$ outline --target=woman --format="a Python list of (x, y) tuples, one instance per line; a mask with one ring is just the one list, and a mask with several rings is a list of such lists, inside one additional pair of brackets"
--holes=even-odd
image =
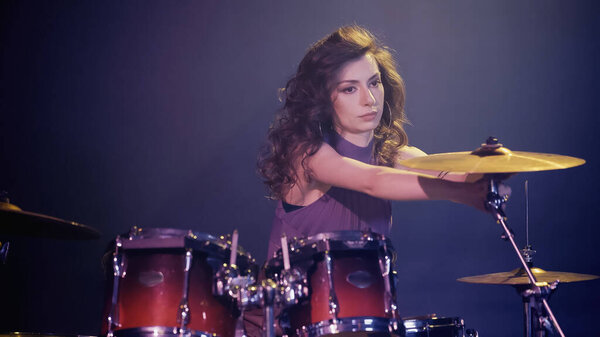
[(365, 29), (357, 26), (348, 26), (340, 28), (311, 47), (301, 62), (295, 75), (282, 91), (285, 103), (268, 133), (268, 142), (259, 159), (259, 170), (274, 199), (279, 199), (269, 243), (269, 257), (278, 249), (281, 235), (301, 237), (337, 230), (369, 230), (388, 235), (391, 224), (391, 206), (389, 200), (451, 200), (483, 210), (487, 189), (486, 180), (468, 184), (464, 175), (447, 175), (443, 172), (410, 171), (399, 164), (400, 160), (426, 154), (414, 147), (410, 147), (403, 126), (407, 121), (404, 113), (405, 93), (403, 81), (395, 69), (395, 63), (389, 49), (379, 43), (374, 36)]

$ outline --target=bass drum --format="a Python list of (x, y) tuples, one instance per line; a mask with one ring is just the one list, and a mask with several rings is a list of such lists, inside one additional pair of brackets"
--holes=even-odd
[[(205, 336), (234, 337), (236, 321), (240, 314), (236, 304), (229, 296), (214, 296), (213, 287), (215, 275), (223, 264), (229, 262), (230, 250), (226, 237), (217, 238), (207, 234), (177, 229), (161, 228), (142, 228), (134, 227), (127, 236), (116, 238), (113, 250), (105, 255), (105, 266), (108, 277), (102, 333), (104, 335), (111, 331), (117, 337), (163, 336), (178, 335), (182, 332), (182, 317), (188, 317), (188, 322), (185, 326), (187, 333), (197, 337)], [(238, 247), (237, 265), (243, 275), (256, 270), (253, 259)], [(183, 297), (187, 292), (187, 312), (182, 311)], [(108, 329), (111, 321), (112, 329)]]

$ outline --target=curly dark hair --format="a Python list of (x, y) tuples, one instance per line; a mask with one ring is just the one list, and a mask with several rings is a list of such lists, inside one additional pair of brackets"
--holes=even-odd
[(407, 121), (404, 111), (405, 97), (404, 82), (396, 70), (396, 63), (388, 47), (384, 45), (366, 29), (356, 25), (344, 26), (312, 45), (300, 63), (296, 73), (281, 91), (281, 98), (284, 102), (268, 132), (267, 141), (261, 150), (258, 161), (258, 170), (269, 190), (271, 199), (283, 199), (289, 188), (297, 182), (297, 165), (301, 164), (305, 170), (307, 179), (311, 178), (306, 166), (306, 159), (317, 152), (323, 141), (323, 130), (330, 130), (333, 126), (333, 106), (331, 98), (335, 77), (344, 65), (360, 58), (368, 53), (373, 55), (378, 65), (385, 94), (384, 110), (380, 123), (374, 131), (374, 144), (377, 163), (384, 166), (392, 166), (400, 148), (409, 142), (403, 126)]

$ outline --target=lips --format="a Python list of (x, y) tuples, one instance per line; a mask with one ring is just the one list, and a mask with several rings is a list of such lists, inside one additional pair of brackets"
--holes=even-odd
[(370, 120), (376, 117), (377, 113), (377, 111), (372, 111), (365, 114), (359, 116), (359, 118)]

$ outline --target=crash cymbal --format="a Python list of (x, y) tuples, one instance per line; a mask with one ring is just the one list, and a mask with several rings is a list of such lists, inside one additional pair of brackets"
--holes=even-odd
[(433, 154), (426, 156), (413, 158), (401, 161), (400, 164), (406, 167), (416, 169), (468, 173), (506, 173), (539, 171), (563, 169), (578, 166), (584, 164), (585, 160), (578, 158), (568, 156), (553, 154), (516, 151), (512, 151), (504, 147), (494, 138), (490, 137), (482, 147), (470, 152), (460, 152)]
[(7, 202), (0, 201), (0, 234), (11, 235), (18, 235), (39, 237), (76, 240), (95, 239), (100, 238), (100, 233), (94, 228), (74, 222), (60, 219), (45, 215), (24, 211), (15, 205)]
[[(518, 268), (511, 271), (495, 273), (459, 278), (457, 280), (461, 282), (483, 284), (517, 285), (525, 285), (530, 283), (527, 274), (523, 268)], [(551, 283), (558, 280), (561, 283), (566, 283), (590, 280), (600, 278), (600, 276), (585, 274), (572, 273), (568, 272), (546, 271), (540, 268), (533, 267), (531, 270), (538, 282), (544, 282)]]

